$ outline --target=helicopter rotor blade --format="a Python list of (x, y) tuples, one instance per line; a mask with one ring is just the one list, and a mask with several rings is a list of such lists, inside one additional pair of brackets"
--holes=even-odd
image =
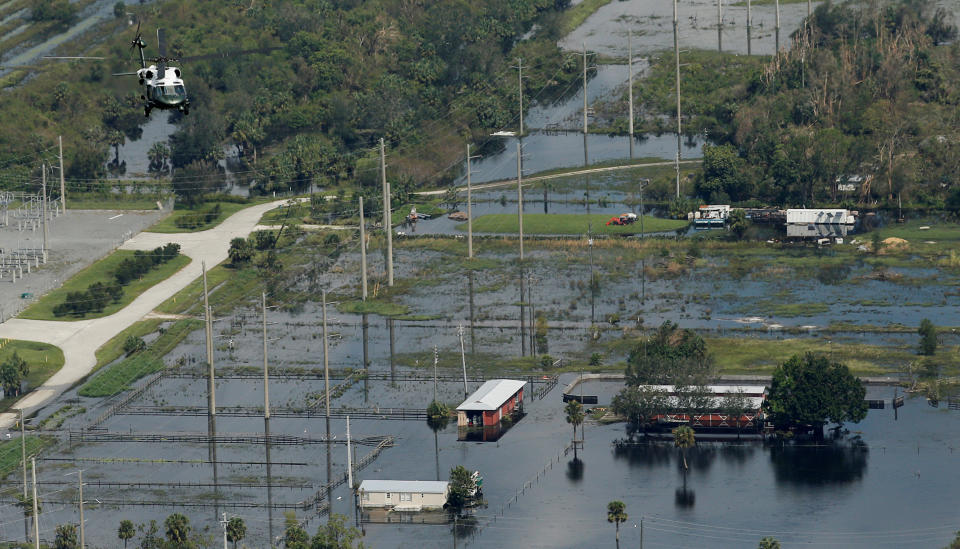
[(193, 56), (188, 56), (177, 59), (178, 61), (185, 62), (213, 59), (220, 59), (251, 54), (266, 54), (276, 50), (283, 49), (283, 46), (276, 46), (263, 48), (238, 51), (229, 51)]
[(112, 76), (121, 76), (138, 75), (138, 73), (136, 72), (125, 72), (123, 73), (112, 73)]
[(106, 57), (84, 56), (43, 56), (44, 59), (50, 59), (73, 60), (104, 60)]
[(167, 55), (166, 50), (165, 29), (161, 28), (157, 28), (158, 47), (159, 57), (165, 58)]

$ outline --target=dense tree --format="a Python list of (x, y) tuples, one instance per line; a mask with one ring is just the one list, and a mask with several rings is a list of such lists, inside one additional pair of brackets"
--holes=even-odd
[(749, 223), (746, 217), (744, 210), (738, 208), (731, 211), (728, 219), (731, 232), (735, 235), (738, 240), (742, 239), (749, 227)]
[(310, 549), (363, 549), (364, 545), (359, 540), (363, 534), (359, 529), (347, 526), (348, 517), (336, 513), (332, 513), (326, 523), (319, 526), (317, 532), (311, 540), (310, 545)]
[(920, 337), (919, 353), (922, 355), (931, 356), (935, 354), (937, 346), (937, 333), (936, 328), (929, 319), (923, 319), (918, 329), (918, 333)]
[(76, 14), (76, 8), (67, 0), (36, 0), (32, 3), (31, 14), (31, 19), (38, 22), (47, 21), (57, 21), (65, 24), (71, 22), (74, 18)]
[(166, 518), (164, 522), (165, 529), (165, 534), (168, 541), (175, 544), (184, 544), (188, 542), (191, 529), (188, 518), (180, 513), (173, 513)]
[(713, 375), (713, 361), (707, 352), (706, 344), (700, 336), (691, 330), (681, 330), (678, 325), (670, 321), (665, 321), (652, 336), (643, 340), (631, 350), (627, 360), (626, 379), (627, 385), (655, 384), (668, 384), (673, 383), (695, 385), (701, 383)]
[(795, 355), (775, 369), (767, 398), (762, 405), (778, 429), (794, 426), (811, 426), (816, 437), (822, 437), (824, 424), (829, 423), (858, 422), (866, 416), (865, 389), (859, 379), (852, 375), (846, 365), (831, 362), (824, 356), (808, 353), (802, 355)]
[(0, 365), (0, 385), (2, 385), (4, 395), (8, 397), (13, 396), (17, 396), (20, 394), (21, 382), (27, 377), (30, 369), (28, 363), (17, 354), (19, 353), (15, 352)]
[(458, 465), (451, 469), (449, 480), (449, 487), (447, 499), (447, 507), (452, 510), (458, 512), (463, 508), (474, 493), (476, 489), (476, 484), (472, 477), (472, 473), (461, 465)]
[(639, 386), (627, 386), (616, 395), (612, 401), (612, 408), (614, 413), (626, 417), (630, 424), (641, 429), (646, 433), (646, 428), (656, 416), (665, 413), (668, 409), (668, 396), (665, 390), (644, 385)]
[(255, 250), (253, 245), (248, 239), (241, 237), (237, 237), (231, 240), (228, 255), (232, 265), (237, 266), (249, 262), (255, 256)]
[(682, 457), (683, 466), (685, 471), (688, 469), (688, 463), (686, 457), (686, 451), (695, 445), (695, 432), (689, 425), (681, 425), (672, 430), (675, 446), (680, 449)]
[(625, 504), (621, 501), (616, 500), (608, 503), (607, 506), (607, 521), (615, 524), (616, 532), (616, 545), (619, 549), (619, 524), (624, 522), (628, 519), (628, 515), (625, 510)]
[(238, 543), (246, 537), (247, 529), (243, 519), (239, 517), (231, 517), (226, 526), (227, 541), (234, 543), (234, 549), (236, 549)]
[(128, 540), (134, 537), (136, 531), (133, 522), (129, 520), (125, 519), (120, 522), (117, 534), (118, 538), (122, 540), (124, 544), (124, 548), (126, 549)]

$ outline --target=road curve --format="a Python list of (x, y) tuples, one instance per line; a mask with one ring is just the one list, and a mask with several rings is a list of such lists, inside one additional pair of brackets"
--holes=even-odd
[[(676, 161), (664, 161), (651, 163), (622, 165), (583, 169), (573, 171), (537, 176), (527, 177), (523, 179), (523, 184), (531, 184), (540, 181), (573, 176), (588, 174), (635, 169), (651, 167), (676, 165)], [(516, 185), (516, 179), (505, 179), (486, 183), (476, 184), (471, 186), (473, 191), (495, 188), (503, 186)], [(423, 196), (432, 196), (441, 195), (448, 191), (445, 189), (429, 191), (421, 191), (413, 194)], [(701, 163), (703, 160), (681, 160), (679, 164)], [(460, 189), (465, 189), (465, 186), (461, 186)]]
[[(30, 414), (48, 403), (90, 373), (96, 364), (95, 351), (120, 332), (141, 319), (202, 274), (202, 261), (210, 268), (228, 258), (229, 241), (237, 237), (246, 237), (255, 229), (264, 213), (287, 202), (285, 199), (249, 207), (234, 214), (212, 229), (193, 233), (160, 233), (142, 232), (123, 244), (119, 249), (136, 250), (150, 250), (171, 242), (180, 244), (182, 253), (192, 259), (189, 264), (173, 275), (148, 289), (127, 306), (112, 315), (96, 319), (76, 321), (43, 321), (14, 318), (0, 324), (0, 338), (16, 339), (48, 343), (61, 348), (65, 358), (65, 365), (41, 386), (23, 397), (11, 409), (22, 408), (26, 414)], [(16, 413), (8, 412), (0, 415), (0, 429), (9, 429), (16, 420)]]

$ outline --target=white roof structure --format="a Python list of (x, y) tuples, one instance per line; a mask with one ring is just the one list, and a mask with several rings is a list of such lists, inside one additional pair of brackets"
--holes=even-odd
[[(707, 385), (705, 388), (707, 392), (715, 396), (723, 396), (740, 392), (747, 396), (762, 397), (765, 393), (766, 387), (762, 385)], [(642, 387), (664, 391), (669, 395), (675, 393), (675, 385), (643, 385)]]
[(786, 224), (849, 224), (851, 225), (855, 223), (855, 218), (847, 209), (786, 209)]
[(457, 411), (492, 411), (497, 409), (525, 385), (525, 381), (502, 379), (494, 379), (486, 382), (457, 407)]
[(365, 480), (361, 482), (360, 491), (374, 493), (387, 492), (424, 493), (443, 494), (447, 492), (448, 486), (448, 481), (386, 480)]

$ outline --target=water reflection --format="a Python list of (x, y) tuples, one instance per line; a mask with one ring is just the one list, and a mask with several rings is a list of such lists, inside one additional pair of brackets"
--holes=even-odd
[(569, 461), (567, 465), (566, 476), (571, 482), (578, 483), (583, 480), (585, 466), (584, 461), (578, 458), (574, 458), (573, 460)]
[(675, 505), (680, 508), (692, 508), (695, 504), (695, 492), (685, 485), (682, 487), (675, 490)]
[(270, 422), (269, 418), (264, 418), (264, 425), (265, 450), (266, 470), (267, 498), (268, 528), (268, 533), (271, 545), (274, 543), (273, 522), (272, 474), (271, 448), (270, 435)]
[[(370, 365), (368, 347), (368, 313), (362, 313), (362, 355), (363, 359), (362, 367), (365, 371), (369, 370)], [(365, 375), (363, 380), (364, 384), (363, 392), (364, 396), (364, 404), (367, 404), (369, 400), (369, 376)]]
[(817, 486), (855, 482), (862, 479), (867, 466), (868, 448), (860, 439), (856, 438), (850, 441), (839, 441), (831, 444), (819, 445), (776, 445), (770, 447), (770, 457), (777, 483), (782, 485), (803, 486)]
[(469, 305), (469, 316), (470, 338), (471, 354), (476, 356), (475, 335), (475, 318), (474, 283), (474, 272), (472, 269), (468, 271), (468, 283)]

